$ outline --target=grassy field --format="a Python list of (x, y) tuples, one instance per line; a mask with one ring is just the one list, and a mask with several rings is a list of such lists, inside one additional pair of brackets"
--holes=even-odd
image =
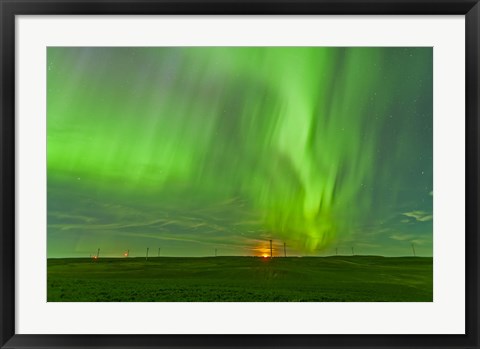
[(375, 256), (335, 256), (331, 257), (273, 258), (239, 257), (173, 258), (165, 257), (151, 258), (147, 261), (143, 258), (102, 258), (95, 262), (90, 259), (48, 259), (48, 301), (75, 302), (151, 302), (155, 301), (176, 302), (282, 302), (286, 301), (329, 302), (369, 302), (388, 301), (429, 302), (433, 300), (433, 267), (432, 258), (409, 257), (391, 258)]

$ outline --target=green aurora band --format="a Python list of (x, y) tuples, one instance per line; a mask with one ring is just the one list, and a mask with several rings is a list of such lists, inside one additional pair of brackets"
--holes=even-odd
[(432, 255), (433, 125), (432, 48), (225, 47), (117, 48), (51, 48), (47, 49), (48, 256), (86, 256), (100, 247), (106, 255), (119, 256), (127, 249), (144, 253), (145, 247), (162, 246), (165, 255), (210, 255), (217, 246), (224, 255), (258, 255), (263, 253), (269, 239), (287, 243), (291, 254), (331, 254), (338, 245), (345, 250), (354, 246), (358, 252), (387, 255), (409, 255), (412, 242), (423, 255)]

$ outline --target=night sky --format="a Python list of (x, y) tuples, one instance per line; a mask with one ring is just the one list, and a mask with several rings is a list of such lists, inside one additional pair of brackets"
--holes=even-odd
[(128, 248), (131, 256), (144, 256), (147, 246), (155, 257), (160, 247), (162, 256), (212, 256), (216, 248), (219, 255), (269, 255), (269, 239), (274, 240), (274, 255), (283, 255), (284, 241), (289, 255), (324, 255), (356, 253), (392, 256), (412, 254), (412, 243), (418, 255), (431, 256), (433, 233), (433, 113), (432, 80), (433, 52), (430, 48), (227, 47), (108, 48), (47, 48), (47, 161), (48, 257), (87, 257), (100, 248), (103, 256), (121, 256)]

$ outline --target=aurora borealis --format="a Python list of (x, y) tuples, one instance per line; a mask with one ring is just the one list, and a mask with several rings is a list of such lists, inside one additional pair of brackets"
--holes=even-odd
[(48, 257), (87, 257), (99, 247), (104, 255), (120, 257), (129, 248), (131, 255), (143, 256), (148, 246), (154, 256), (160, 247), (164, 256), (211, 256), (217, 248), (220, 255), (261, 255), (268, 250), (268, 240), (275, 240), (275, 255), (282, 255), (285, 241), (290, 255), (325, 255), (338, 253), (349, 254), (353, 246), (357, 254), (410, 255), (413, 243), (419, 255), (431, 256), (433, 235), (433, 93), (432, 88), (433, 48), (227, 47), (98, 48), (49, 47), (47, 52), (47, 161)]

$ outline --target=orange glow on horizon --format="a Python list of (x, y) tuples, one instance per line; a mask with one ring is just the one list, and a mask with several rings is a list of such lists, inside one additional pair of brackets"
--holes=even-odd
[[(266, 242), (262, 241), (256, 246), (252, 248), (253, 255), (257, 257), (265, 258), (269, 258), (271, 257), (271, 253), (270, 246), (268, 241)], [(273, 255), (275, 255), (275, 249), (273, 249)]]

